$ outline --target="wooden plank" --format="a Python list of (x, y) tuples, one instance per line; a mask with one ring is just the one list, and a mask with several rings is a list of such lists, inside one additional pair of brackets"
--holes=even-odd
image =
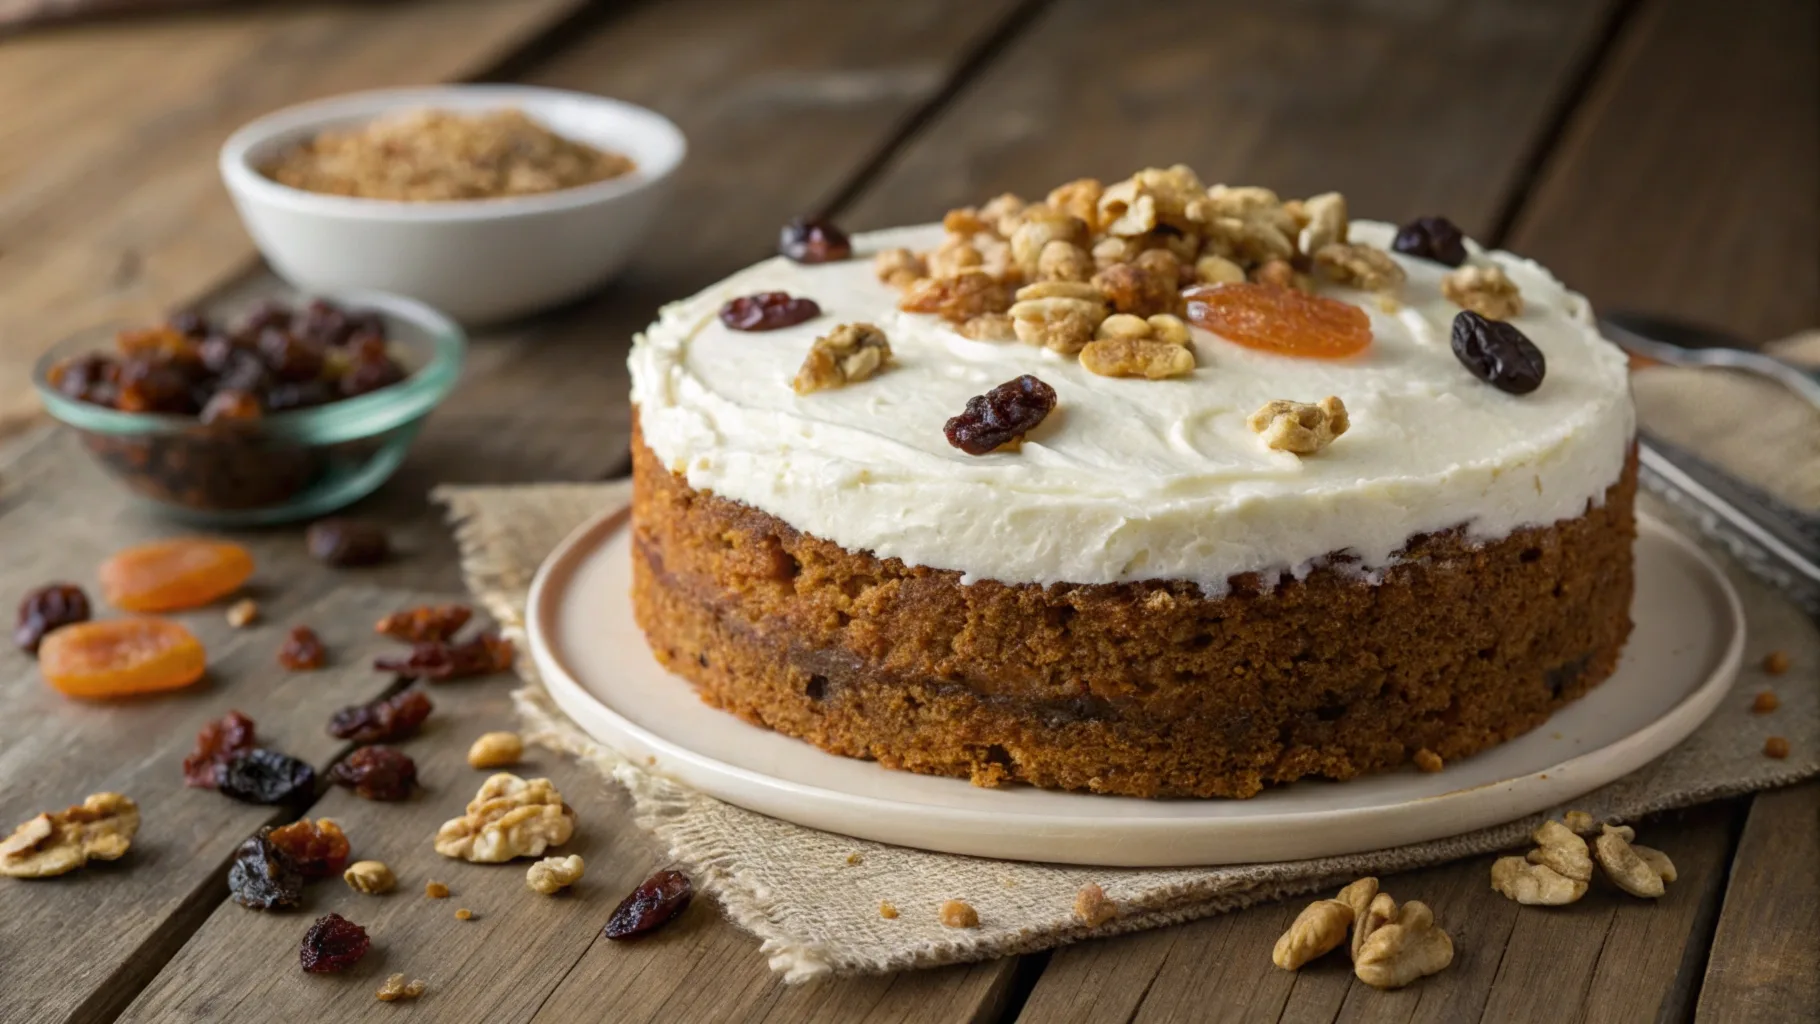
[[(627, 802), (621, 792), (599, 784), (584, 767), (535, 748), (513, 772), (524, 777), (550, 777), (577, 813), (577, 835), (559, 851), (582, 855), (588, 874), (570, 894), (549, 899), (526, 888), (526, 861), (484, 866), (443, 857), (432, 850), (431, 840), (441, 822), (458, 815), (489, 772), (466, 765), (467, 745), (482, 732), (512, 728), (508, 678), (498, 677), (430, 687), (436, 709), (419, 737), (400, 744), (418, 763), (422, 793), (400, 804), (366, 801), (340, 788), (329, 791), (311, 810), (309, 816), (334, 818), (351, 836), (355, 858), (379, 859), (394, 869), (399, 888), (383, 897), (356, 893), (337, 878), (311, 884), (300, 913), (263, 913), (222, 902), (190, 941), (120, 1018), (123, 1022), (201, 1018), (231, 1020), (359, 1020), (398, 1012), (375, 1001), (375, 988), (389, 973), (404, 972), (430, 983), (421, 1008), (439, 1022), (528, 1020), (631, 883), (617, 865), (646, 863), (649, 853), (643, 836), (624, 826)], [(298, 969), (297, 946), (310, 921), (333, 911), (368, 928), (375, 950), (346, 976), (314, 977)], [(423, 597), (383, 590), (365, 604), (396, 608), (422, 602)], [(446, 901), (425, 898), (424, 885), (438, 879), (453, 891)], [(465, 923), (453, 917), (459, 907), (475, 914)], [(690, 916), (708, 918), (713, 909), (703, 906)]]
[(75, 330), (111, 319), (145, 317), (192, 298), (247, 265), (254, 253), (216, 176), (215, 152), (232, 129), (264, 111), (304, 100), (357, 89), (460, 78), (482, 72), (585, 5), (585, 0), (532, 0), (503, 4), (479, 0), (414, 0), (358, 5), (237, 4), (176, 17), (108, 20), (24, 34), (0, 44), (0, 124), (0, 313), (0, 434), (38, 409), (27, 385), (29, 365), (45, 346)]
[(1699, 1000), (1696, 1020), (1704, 1024), (1765, 1024), (1820, 1020), (1820, 783), (1812, 783), (1755, 797), (1733, 865)]
[[(101, 789), (122, 792), (139, 802), (144, 823), (129, 857), (43, 883), (0, 878), (6, 913), (0, 916), (0, 990), (9, 993), (0, 1020), (106, 1020), (159, 968), (194, 927), (199, 913), (226, 895), (221, 876), (236, 841), (263, 823), (283, 819), (283, 810), (240, 804), (210, 791), (184, 788), (179, 766), (201, 724), (235, 707), (254, 717), (264, 742), (321, 766), (346, 745), (324, 734), (326, 718), (335, 708), (376, 696), (389, 683), (364, 664), (376, 646), (369, 628), (376, 608), (359, 593), (344, 592), (325, 604), (321, 587), (288, 583), (302, 555), (295, 536), (270, 536), (253, 542), (261, 565), (250, 588), (264, 608), (264, 623), (243, 632), (228, 628), (219, 606), (174, 616), (192, 627), (211, 652), (209, 678), (185, 691), (133, 702), (79, 703), (60, 697), (40, 681), (34, 662), (9, 644), (0, 653), (0, 681), (8, 708), (0, 723), (0, 819), (7, 829), (40, 810), (61, 808)], [(8, 490), (0, 498), (0, 536), (33, 539), (31, 544), (8, 542), (0, 590), (9, 599), (50, 579), (75, 579), (97, 597), (92, 573), (105, 552), (130, 540), (170, 532), (169, 527), (127, 513), (111, 523), (94, 515), (97, 481), (68, 438), (50, 438), (7, 469)], [(302, 621), (317, 627), (334, 653), (330, 668), (306, 675), (285, 673), (274, 660), (286, 627)]]
[(1549, 162), (1510, 239), (1511, 247), (1543, 262), (1602, 307), (1652, 310), (1719, 324), (1755, 341), (1776, 337), (1820, 323), (1820, 131), (1820, 7), (1806, 0), (1758, 0), (1737, 6), (1689, 0), (1658, 0), (1644, 5)]
[(1398, 221), (1417, 214), (1445, 213), (1473, 234), (1490, 228), (1577, 66), (1594, 45), (1611, 3), (1549, 2), (1272, 4), (1063, 0), (896, 160), (850, 215), (855, 227), (936, 220), (945, 209), (1009, 191), (1038, 196), (1062, 180), (1087, 174), (1113, 181), (1140, 167), (1186, 162), (1210, 182), (1265, 184), (1289, 196), (1341, 190), (1355, 215)]

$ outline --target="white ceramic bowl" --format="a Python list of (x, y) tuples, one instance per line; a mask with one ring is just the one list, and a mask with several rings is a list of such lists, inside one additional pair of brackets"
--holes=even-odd
[[(469, 324), (498, 321), (530, 313), (576, 297), (604, 283), (626, 264), (661, 212), (671, 176), (687, 150), (682, 132), (663, 116), (632, 104), (581, 93), (512, 85), (459, 85), (368, 91), (285, 108), (255, 120), (231, 135), (220, 152), (220, 171), (248, 231), (274, 271), (299, 288), (314, 294), (373, 289), (415, 298)], [(637, 165), (631, 174), (599, 183), (533, 196), (441, 202), (406, 202), (317, 194), (281, 185), (259, 172), (283, 150), (327, 129), (351, 127), (392, 111), (425, 108), (467, 111), (515, 107), (562, 136), (628, 155)]]

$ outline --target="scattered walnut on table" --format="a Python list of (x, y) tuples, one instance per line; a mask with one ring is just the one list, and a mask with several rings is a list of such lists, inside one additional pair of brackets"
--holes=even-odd
[(402, 999), (415, 999), (422, 995), (427, 987), (423, 980), (417, 978), (406, 983), (406, 974), (399, 973), (391, 975), (375, 994), (379, 1001), (393, 1002)]
[(82, 804), (69, 807), (63, 811), (42, 813), (18, 826), (10, 836), (0, 842), (0, 874), (22, 878), (41, 878), (58, 876), (82, 867), (91, 860), (115, 860), (127, 853), (141, 820), (135, 802), (117, 793), (105, 792), (89, 795)]
[(397, 881), (391, 869), (381, 861), (373, 860), (362, 860), (349, 865), (343, 873), (344, 882), (355, 891), (367, 894), (382, 894), (394, 890)]
[(230, 627), (237, 629), (245, 628), (255, 622), (259, 615), (259, 609), (255, 600), (248, 598), (244, 598), (237, 601), (228, 608), (225, 614), (226, 621)]
[(574, 815), (550, 780), (542, 778), (527, 781), (509, 773), (498, 773), (485, 780), (464, 816), (446, 821), (437, 832), (433, 846), (439, 854), (478, 863), (499, 863), (523, 856), (541, 856), (547, 848), (565, 843), (573, 835)]
[(1665, 894), (1664, 878), (1631, 847), (1629, 841), (1634, 838), (1634, 830), (1606, 825), (1593, 844), (1593, 851), (1600, 867), (1611, 881), (1626, 892), (1644, 898), (1658, 898)]
[(1118, 904), (1107, 897), (1102, 887), (1096, 883), (1087, 883), (1077, 893), (1072, 914), (1076, 920), (1087, 927), (1098, 927), (1109, 922), (1118, 916), (1119, 910)]
[(1340, 284), (1374, 292), (1387, 292), (1395, 290), (1403, 284), (1407, 275), (1401, 266), (1384, 251), (1370, 246), (1355, 244), (1331, 243), (1315, 251), (1313, 255), (1314, 265), (1323, 275)]
[(585, 866), (583, 859), (578, 854), (565, 857), (547, 857), (531, 865), (527, 870), (526, 881), (529, 888), (545, 895), (553, 895), (563, 889), (572, 885), (582, 877)]
[(892, 353), (886, 334), (871, 323), (840, 324), (828, 334), (816, 339), (793, 381), (793, 388), (797, 394), (803, 395), (868, 379), (890, 361)]
[(980, 922), (979, 915), (974, 907), (962, 900), (951, 899), (945, 901), (940, 905), (938, 913), (940, 923), (947, 928), (968, 929), (979, 927)]
[(1567, 877), (1546, 864), (1532, 861), (1520, 856), (1506, 856), (1495, 861), (1491, 869), (1491, 883), (1494, 890), (1519, 904), (1552, 906), (1565, 905), (1576, 901), (1584, 895), (1589, 886), (1587, 881)]
[(1294, 970), (1336, 948), (1346, 940), (1348, 928), (1353, 921), (1354, 909), (1350, 903), (1337, 899), (1314, 901), (1302, 911), (1275, 944), (1272, 955), (1273, 964), (1287, 970)]
[(1383, 921), (1371, 921), (1369, 917), (1370, 908), (1378, 894), (1379, 882), (1375, 877), (1367, 876), (1356, 880), (1341, 889), (1335, 898), (1353, 909), (1353, 928), (1349, 956), (1356, 957), (1357, 951), (1368, 931)]
[(506, 767), (518, 763), (523, 755), (523, 743), (518, 734), (508, 731), (496, 731), (486, 733), (476, 739), (468, 750), (467, 761), (471, 767), (479, 769)]
[(457, 920), (464, 921), (472, 920), (475, 916), (471, 910), (467, 908), (459, 908), (455, 911), (454, 916)]
[(1328, 396), (1313, 404), (1276, 399), (1261, 407), (1248, 418), (1249, 427), (1261, 436), (1267, 447), (1300, 455), (1307, 455), (1319, 452), (1348, 430), (1350, 425), (1346, 408), (1340, 398)]
[(1522, 314), (1523, 304), (1518, 287), (1508, 276), (1502, 268), (1494, 264), (1469, 264), (1447, 274), (1442, 280), (1442, 290), (1446, 299), (1489, 320), (1505, 321)]
[(1526, 856), (1529, 863), (1545, 866), (1571, 880), (1590, 883), (1593, 872), (1593, 863), (1586, 841), (1571, 828), (1562, 822), (1551, 819), (1545, 821), (1534, 830), (1531, 837), (1538, 847)]
[(1401, 988), (1422, 977), (1436, 973), (1451, 964), (1454, 953), (1453, 943), (1447, 933), (1435, 923), (1432, 911), (1425, 903), (1412, 900), (1401, 905), (1397, 910), (1395, 918), (1377, 928), (1366, 938), (1355, 960), (1355, 975), (1366, 984), (1382, 989)]

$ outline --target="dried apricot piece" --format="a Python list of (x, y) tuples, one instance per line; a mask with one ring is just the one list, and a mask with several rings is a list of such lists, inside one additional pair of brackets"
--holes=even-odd
[(1372, 341), (1368, 315), (1360, 308), (1348, 303), (1296, 290), (1252, 283), (1240, 282), (1190, 288), (1184, 292), (1187, 320), (1241, 346), (1288, 356), (1327, 359), (1345, 358), (1364, 350)]
[(203, 538), (179, 538), (134, 546), (115, 553), (102, 564), (99, 572), (104, 597), (111, 605), (134, 612), (158, 612), (200, 607), (237, 590), (251, 575), (255, 566), (251, 554), (239, 544)]
[(203, 645), (184, 625), (155, 616), (79, 623), (64, 627), (44, 637), (39, 653), (40, 669), (47, 682), (66, 696), (85, 698), (107, 698), (168, 690), (190, 685), (202, 677), (207, 663)]

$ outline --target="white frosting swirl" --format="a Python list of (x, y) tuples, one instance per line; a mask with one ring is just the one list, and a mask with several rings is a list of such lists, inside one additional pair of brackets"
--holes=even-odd
[[(1532, 261), (1473, 247), (1473, 260), (1497, 262), (1521, 288), (1525, 311), (1513, 321), (1546, 355), (1547, 379), (1532, 395), (1509, 395), (1471, 376), (1449, 349), (1450, 325), (1458, 310), (1439, 291), (1445, 266), (1396, 255), (1408, 275), (1397, 313), (1385, 313), (1364, 293), (1323, 285), (1326, 294), (1359, 304), (1370, 316), (1374, 344), (1360, 356), (1334, 361), (1268, 355), (1195, 329), (1198, 368), (1189, 377), (1159, 381), (1097, 377), (1069, 359), (1016, 342), (972, 342), (935, 316), (899, 312), (896, 291), (875, 279), (870, 256), (884, 247), (932, 248), (942, 236), (938, 225), (861, 235), (851, 261), (807, 267), (774, 257), (666, 308), (630, 354), (632, 390), (646, 444), (693, 487), (747, 504), (843, 547), (1007, 583), (1111, 583), (1150, 579), (1187, 579), (1218, 595), (1230, 576), (1253, 571), (1303, 573), (1331, 552), (1347, 552), (1367, 572), (1385, 567), (1412, 535), (1463, 525), (1480, 540), (1583, 514), (1621, 474), (1634, 428), (1625, 356), (1596, 332), (1589, 304)], [(942, 425), (972, 397), (1027, 372), (1055, 388), (1059, 405), (1016, 452), (969, 456), (947, 444)], [(799, 397), (790, 382), (814, 338), (842, 322), (871, 322), (886, 330), (895, 360), (877, 378)], [(1318, 455), (1303, 458), (1265, 448), (1245, 418), (1269, 399), (1315, 400), (1331, 393), (1346, 402), (1352, 429)], [(813, 298), (825, 313), (802, 325), (762, 334), (731, 331), (716, 316), (729, 298), (771, 289)], [(1387, 248), (1391, 225), (1355, 221), (1352, 240)]]

